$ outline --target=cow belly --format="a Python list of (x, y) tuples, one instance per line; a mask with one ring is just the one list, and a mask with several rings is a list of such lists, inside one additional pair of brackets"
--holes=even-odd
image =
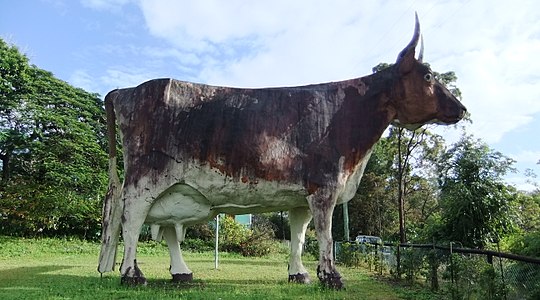
[(146, 223), (157, 224), (186, 224), (202, 222), (212, 218), (219, 213), (238, 214), (288, 210), (297, 207), (307, 206), (306, 193), (301, 185), (288, 183), (267, 181), (259, 179), (245, 182), (231, 178), (205, 166), (193, 165), (186, 168), (175, 168), (167, 178), (176, 178), (175, 182), (169, 182), (167, 188), (155, 199), (146, 219)]
[(146, 218), (146, 223), (164, 225), (187, 224), (195, 223), (204, 221), (213, 217), (210, 204), (205, 197), (196, 190), (189, 186), (184, 184), (175, 184), (162, 193), (154, 202)]

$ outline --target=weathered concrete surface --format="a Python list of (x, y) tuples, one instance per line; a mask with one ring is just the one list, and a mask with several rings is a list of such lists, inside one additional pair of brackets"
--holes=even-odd
[(453, 124), (463, 117), (466, 108), (433, 77), (430, 69), (414, 58), (415, 47), (419, 38), (418, 22), (413, 39), (400, 54), (395, 66), (368, 76), (344, 81), (296, 87), (249, 89), (211, 86), (170, 79), (151, 80), (136, 87), (111, 91), (106, 98), (110, 145), (116, 145), (114, 130), (116, 121), (121, 132), (126, 178), (121, 189), (115, 174), (116, 149), (111, 149), (111, 188), (105, 201), (103, 240), (99, 272), (111, 271), (114, 261), (120, 218), (125, 242), (124, 257), (121, 272), (128, 282), (141, 282), (141, 272), (135, 265), (135, 249), (141, 226), (145, 222), (156, 225), (156, 238), (165, 237), (171, 248), (171, 263), (171, 273), (189, 277), (190, 272), (175, 245), (183, 240), (186, 226), (207, 220), (222, 212), (236, 214), (255, 212), (289, 210), (291, 215), (292, 247), (289, 275), (294, 281), (302, 281), (309, 276), (301, 261), (300, 250), (304, 240), (305, 228), (313, 215), (321, 251), (318, 272), (319, 280), (332, 288), (342, 288), (341, 278), (332, 259), (331, 216), (336, 204), (350, 200), (356, 191), (372, 148), (391, 122), (413, 128), (426, 123)]

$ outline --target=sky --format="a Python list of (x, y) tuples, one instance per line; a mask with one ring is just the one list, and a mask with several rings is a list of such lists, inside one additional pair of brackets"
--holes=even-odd
[[(247, 0), (13, 0), (0, 0), (0, 37), (18, 48), (29, 57), (31, 63), (78, 87), (105, 96), (111, 89), (135, 86), (149, 79), (168, 77), (186, 81), (240, 87), (292, 86), (343, 80), (369, 75), (373, 66), (383, 62), (392, 63), (412, 37), (414, 25), (414, 12), (418, 13), (425, 45), (424, 58), (436, 72), (454, 71), (458, 78), (456, 84), (462, 92), (464, 103), (471, 115), (472, 123), (464, 124), (466, 132), (484, 141), (493, 149), (516, 160), (517, 172), (506, 176), (507, 182), (523, 190), (533, 190), (530, 180), (539, 184), (540, 178), (526, 176), (528, 168), (540, 177), (540, 81), (540, 2), (535, 0), (429, 0), (370, 0), (275, 0), (269, 1)], [(460, 129), (445, 127), (436, 130), (450, 143), (460, 138)]]

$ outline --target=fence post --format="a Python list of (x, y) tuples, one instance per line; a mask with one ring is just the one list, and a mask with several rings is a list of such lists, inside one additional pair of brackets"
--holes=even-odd
[(433, 241), (432, 247), (432, 251), (431, 256), (429, 260), (431, 267), (431, 277), (432, 275), (431, 282), (431, 287), (433, 291), (438, 291), (439, 289), (438, 274), (438, 267), (439, 265), (437, 261), (438, 260), (436, 254), (435, 242)]
[(499, 263), (501, 274), (501, 278), (503, 287), (503, 291), (504, 299), (506, 300), (507, 298), (507, 291), (504, 274), (502, 263), (502, 259), (501, 254), (499, 241), (497, 241), (497, 251), (499, 254)]
[(450, 260), (451, 272), (451, 276), (452, 290), (451, 288), (452, 294), (452, 299), (455, 299), (455, 290), (456, 288), (454, 284), (454, 272), (453, 255), (453, 250), (452, 248), (453, 242), (450, 242)]
[(400, 279), (401, 279), (401, 253), (400, 249), (401, 247), (400, 243), (398, 243), (397, 248), (397, 278)]

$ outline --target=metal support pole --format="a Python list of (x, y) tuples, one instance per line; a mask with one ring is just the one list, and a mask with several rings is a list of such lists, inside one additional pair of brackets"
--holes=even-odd
[(219, 237), (219, 215), (220, 214), (216, 215), (216, 221), (215, 238), (215, 269), (218, 269), (218, 255)]
[(346, 241), (350, 241), (349, 222), (348, 203), (349, 202), (345, 202), (344, 204), (343, 202), (343, 211), (344, 229), (344, 240)]

